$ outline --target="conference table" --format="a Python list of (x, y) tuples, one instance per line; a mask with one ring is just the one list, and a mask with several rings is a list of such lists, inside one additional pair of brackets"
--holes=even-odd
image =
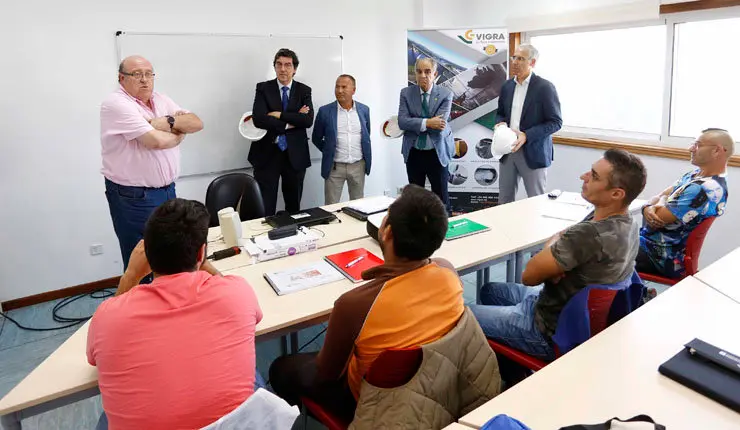
[(698, 279), (736, 302), (740, 303), (740, 285), (735, 277), (740, 275), (740, 248), (736, 249), (700, 271), (694, 276)]
[(731, 352), (740, 353), (740, 336), (736, 335), (740, 322), (740, 305), (692, 277), (688, 277), (593, 338), (460, 419), (459, 423), (478, 429), (495, 415), (506, 414), (521, 421), (534, 430), (550, 430), (569, 425), (602, 423), (614, 417), (625, 419), (644, 413), (669, 429), (706, 429), (719, 430), (740, 428), (740, 414), (658, 373), (658, 367), (682, 349), (684, 344), (698, 338)]
[[(287, 257), (258, 263), (242, 254), (216, 262), (216, 267), (225, 273), (244, 277), (254, 288), (264, 315), (263, 320), (256, 327), (257, 341), (278, 337), (327, 320), (333, 308), (334, 301), (343, 293), (358, 285), (345, 280), (278, 297), (263, 277), (264, 273), (317, 261), (327, 255), (363, 247), (381, 257), (381, 250), (377, 243), (366, 236), (366, 224), (339, 212), (341, 223), (318, 226), (325, 234), (316, 250)], [(451, 218), (451, 222), (462, 217), (487, 225), (490, 230), (463, 238), (445, 242), (433, 256), (448, 259), (461, 275), (478, 272), (477, 289), (488, 277), (488, 266), (502, 262), (507, 262), (507, 280), (511, 281), (520, 276), (521, 265), (516, 263), (522, 252), (543, 243), (556, 233), (578, 222), (577, 216), (551, 217), (561, 209), (544, 195), (486, 209)], [(20, 429), (22, 419), (99, 394), (96, 369), (87, 364), (85, 349), (89, 321), (87, 322), (0, 401), (0, 421), (6, 429)], [(261, 220), (244, 222), (243, 237), (259, 234), (264, 227)], [(212, 228), (209, 232), (209, 249), (213, 251), (226, 246), (216, 240), (220, 232)], [(347, 202), (323, 208), (336, 212)], [(297, 336), (291, 336), (293, 352), (297, 349)]]

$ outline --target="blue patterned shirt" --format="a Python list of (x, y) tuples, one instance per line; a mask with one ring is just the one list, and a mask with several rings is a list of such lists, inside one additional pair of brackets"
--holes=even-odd
[(647, 254), (662, 275), (674, 278), (682, 276), (684, 272), (684, 253), (688, 236), (695, 227), (708, 218), (723, 215), (728, 197), (726, 174), (722, 174), (709, 177), (701, 177), (698, 169), (682, 176), (673, 186), (673, 190), (666, 200), (666, 207), (678, 220), (657, 230), (644, 223), (640, 231), (640, 249)]

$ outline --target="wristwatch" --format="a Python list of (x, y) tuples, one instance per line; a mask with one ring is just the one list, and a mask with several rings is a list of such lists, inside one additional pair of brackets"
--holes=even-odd
[(170, 127), (170, 130), (173, 131), (175, 123), (175, 119), (173, 116), (169, 115), (166, 116), (167, 120), (167, 121)]

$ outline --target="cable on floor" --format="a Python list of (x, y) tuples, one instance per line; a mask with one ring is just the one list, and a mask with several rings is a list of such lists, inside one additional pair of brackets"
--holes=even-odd
[[(19, 328), (23, 330), (43, 332), (48, 331), (53, 331), (67, 328), (75, 326), (85, 322), (90, 319), (92, 315), (85, 317), (66, 317), (59, 314), (61, 310), (68, 305), (82, 298), (87, 297), (95, 299), (103, 299), (114, 295), (115, 293), (108, 288), (104, 288), (89, 293), (68, 297), (62, 300), (53, 307), (52, 313), (53, 321), (61, 323), (67, 323), (66, 325), (55, 327), (46, 327), (42, 328), (25, 326), (9, 316), (5, 313), (0, 312), (0, 316), (16, 325)], [(0, 330), (1, 335), (3, 330)]]
[(326, 332), (327, 328), (326, 327), (322, 330), (315, 336), (310, 340), (300, 347), (299, 348), (297, 352), (300, 352), (319, 337)]

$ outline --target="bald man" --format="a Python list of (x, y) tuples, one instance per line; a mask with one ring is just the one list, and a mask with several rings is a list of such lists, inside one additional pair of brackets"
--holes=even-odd
[(687, 173), (660, 194), (652, 198), (643, 208), (644, 224), (640, 231), (640, 247), (636, 262), (636, 269), (641, 272), (656, 274), (671, 278), (680, 278), (685, 276), (684, 253), (688, 237), (692, 230), (706, 219), (723, 215), (728, 197), (726, 170), (728, 159), (734, 152), (734, 141), (726, 131), (721, 129), (706, 129), (690, 147), (691, 161), (697, 168)]
[(203, 127), (201, 120), (194, 114), (184, 110), (168, 97), (153, 90), (155, 74), (151, 63), (143, 57), (133, 56), (124, 59), (119, 65), (118, 76), (119, 87), (102, 102), (100, 115), (101, 119), (102, 173), (105, 178), (106, 195), (115, 232), (119, 241), (125, 271), (132, 251), (143, 236), (144, 226), (150, 214), (163, 202), (176, 197), (174, 182), (180, 173), (180, 153), (179, 146), (187, 134), (200, 131)]

